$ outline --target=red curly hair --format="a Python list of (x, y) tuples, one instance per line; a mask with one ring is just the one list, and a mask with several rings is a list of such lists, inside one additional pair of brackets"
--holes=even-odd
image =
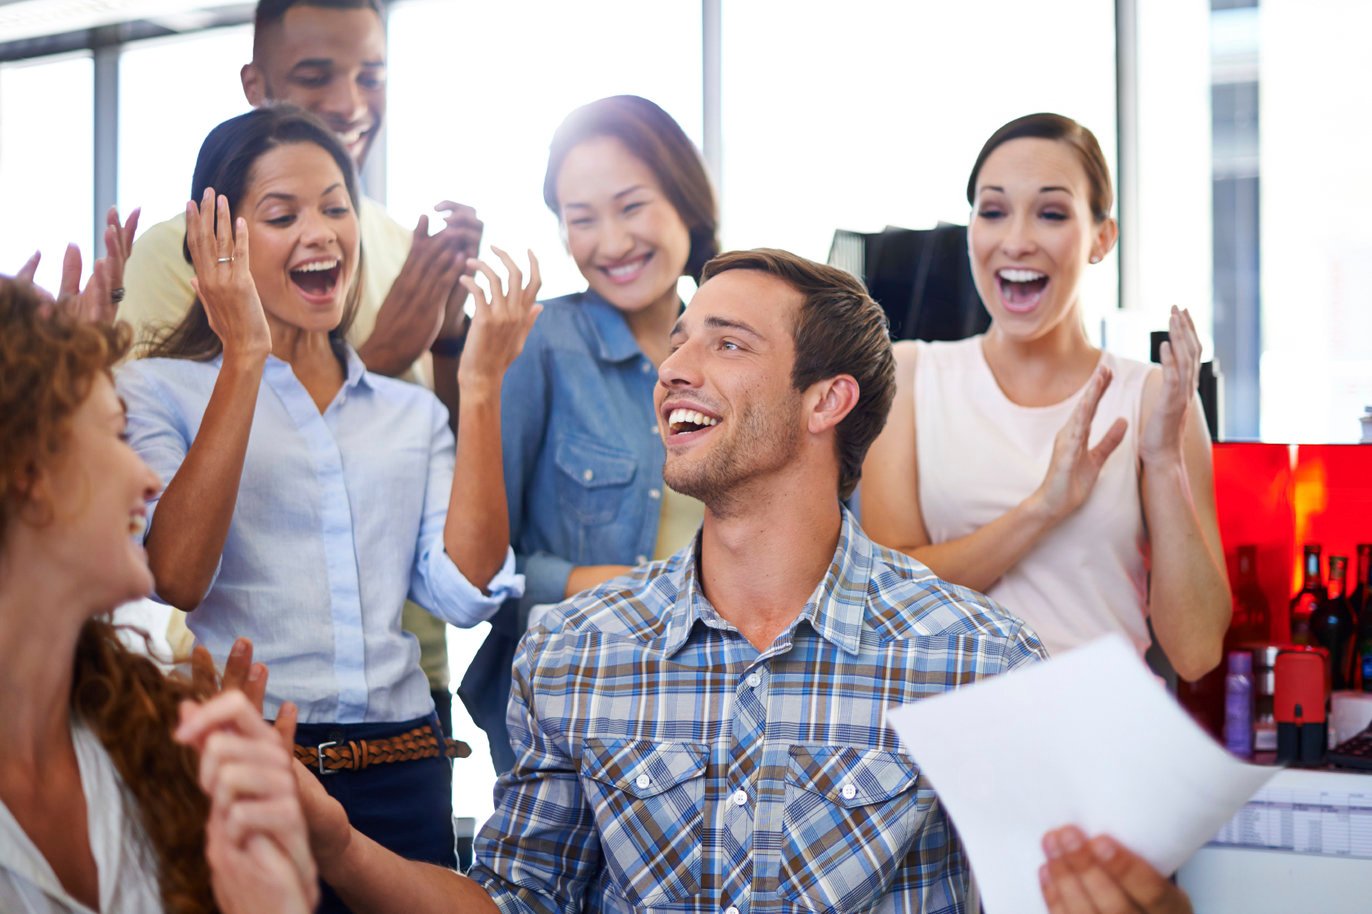
[[(159, 884), (166, 912), (196, 914), (215, 911), (204, 850), (209, 801), (197, 784), (197, 756), (171, 739), (181, 700), (207, 698), (214, 684), (167, 676), (149, 659), (129, 651), (107, 616), (87, 620), (76, 643), (70, 708), (94, 732), (110, 756), (129, 793), (158, 868)], [(113, 364), (129, 349), (128, 326), (109, 327), (79, 322), (48, 306), (30, 284), (0, 277), (0, 551), (4, 548), (9, 525), (21, 511), (42, 523), (44, 507), (29, 496), (33, 475), (59, 455), (68, 440), (69, 423), (100, 374), (110, 375)]]

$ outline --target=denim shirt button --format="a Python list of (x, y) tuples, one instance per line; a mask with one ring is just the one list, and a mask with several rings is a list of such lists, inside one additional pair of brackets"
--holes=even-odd
[(592, 481), (594, 477), (594, 473), (592, 469), (588, 468), (584, 470), (582, 475), (583, 479), (588, 482)]
[(635, 563), (641, 565), (647, 563), (648, 557), (645, 555), (639, 554), (641, 555), (636, 556)]
[(654, 488), (649, 490), (649, 497), (654, 500), (657, 500), (661, 498), (661, 490)]

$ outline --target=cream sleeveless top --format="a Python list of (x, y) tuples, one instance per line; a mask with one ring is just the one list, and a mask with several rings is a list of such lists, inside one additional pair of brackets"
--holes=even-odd
[[(986, 593), (1029, 624), (1053, 655), (1111, 632), (1122, 632), (1142, 654), (1150, 643), (1146, 623), (1146, 539), (1139, 486), (1138, 434), (1144, 381), (1154, 366), (1105, 353), (1101, 359), (1115, 374), (1098, 407), (1088, 442), (1093, 446), (1119, 416), (1129, 421), (1124, 440), (1107, 460), (1086, 504), (1042, 539)], [(925, 527), (932, 543), (964, 537), (1011, 510), (1039, 486), (1048, 470), (1055, 435), (1068, 420), (1082, 392), (1049, 407), (1024, 407), (1011, 402), (1000, 389), (983, 355), (981, 336), (959, 342), (919, 343), (914, 386), (919, 497)]]

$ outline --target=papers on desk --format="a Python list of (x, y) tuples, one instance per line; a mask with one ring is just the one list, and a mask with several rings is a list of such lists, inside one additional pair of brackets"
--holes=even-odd
[(1108, 833), (1167, 873), (1171, 873), (1220, 829), (1277, 770), (1241, 763), (1210, 739), (1178, 706), (1122, 637), (1110, 636), (1050, 660), (943, 695), (890, 710), (887, 720), (942, 800), (968, 852), (988, 914), (1045, 912), (1037, 872), (1045, 860), (1040, 840), (1047, 831), (1072, 823), (1090, 835)]

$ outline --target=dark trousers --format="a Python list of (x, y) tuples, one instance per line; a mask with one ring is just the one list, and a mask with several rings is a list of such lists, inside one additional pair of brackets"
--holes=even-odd
[[(441, 757), (379, 765), (359, 771), (341, 771), (317, 776), (327, 792), (342, 804), (353, 827), (401, 857), (455, 868), (456, 862), (451, 803), (451, 761)], [(406, 722), (350, 725), (332, 724), (300, 724), (295, 740), (302, 745), (316, 745), (322, 742), (383, 738), (398, 735), (426, 723), (439, 732), (436, 715)], [(326, 884), (321, 884), (321, 903), (317, 911), (327, 914), (348, 914), (349, 910)]]

